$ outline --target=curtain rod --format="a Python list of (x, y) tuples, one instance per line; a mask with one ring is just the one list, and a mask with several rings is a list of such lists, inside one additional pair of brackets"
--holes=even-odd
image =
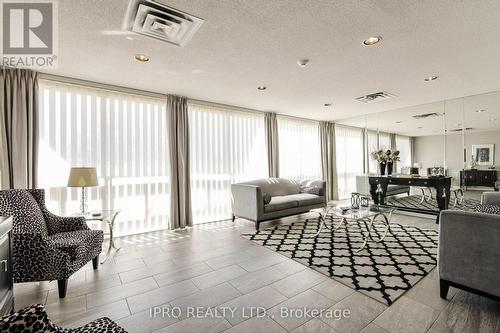
[(166, 94), (155, 93), (147, 91), (108, 84), (98, 83), (98, 82), (62, 76), (40, 72), (39, 75), (39, 79), (77, 85), (106, 90), (145, 96), (150, 97), (161, 99), (166, 99)]
[[(63, 76), (41, 72), (39, 72), (39, 79), (58, 82), (83, 86), (117, 92), (127, 93), (160, 99), (167, 99), (167, 94), (156, 93), (143, 90), (108, 84), (101, 83), (93, 81)], [(187, 97), (188, 101), (194, 103), (208, 106), (219, 107), (237, 111), (264, 114), (273, 111), (264, 111), (226, 104), (194, 99)], [(299, 120), (311, 122), (319, 122), (319, 120), (310, 119), (273, 112), (282, 117), (287, 117)]]

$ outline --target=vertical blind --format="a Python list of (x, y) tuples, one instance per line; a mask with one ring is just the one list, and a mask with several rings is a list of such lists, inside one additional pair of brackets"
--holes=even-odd
[(321, 166), (321, 154), (319, 134), (319, 123), (317, 122), (295, 119), (287, 117), (278, 117), (279, 165), (279, 173), (280, 177), (296, 180), (318, 180), (322, 179)]
[(96, 166), (100, 186), (87, 189), (89, 210), (100, 209), (116, 209), (121, 211), (115, 223), (115, 231), (118, 236), (167, 228), (169, 224), (169, 165), (165, 101), (152, 98), (42, 80), (39, 88), (40, 114), (40, 148), (38, 173), (39, 187), (46, 188), (46, 202), (52, 211), (62, 215), (69, 215), (79, 211), (80, 189), (66, 187), (69, 170), (71, 166)]
[(379, 134), (379, 148), (381, 149), (385, 149), (385, 150), (393, 148), (391, 146), (391, 137), (389, 133), (381, 132)]
[(396, 147), (400, 152), (400, 162), (397, 163), (398, 171), (400, 171), (402, 167), (411, 167), (412, 162), (411, 159), (411, 146), (410, 137), (406, 136), (396, 135)]
[(377, 161), (373, 160), (370, 153), (378, 149), (378, 133), (374, 131), (367, 131), (367, 152), (368, 168), (368, 172), (371, 173), (376, 173), (378, 172), (378, 168)]
[(193, 103), (188, 103), (189, 119), (191, 190), (193, 220), (195, 224), (212, 221), (227, 219), (231, 217), (231, 198), (230, 187), (231, 183), (254, 179), (267, 177), (267, 153), (265, 142), (264, 115), (259, 113), (241, 112), (230, 109)]
[(348, 127), (336, 125), (336, 157), (338, 183), (339, 199), (344, 199), (350, 197), (352, 192), (356, 192), (356, 176), (363, 174), (363, 130), (358, 128)]

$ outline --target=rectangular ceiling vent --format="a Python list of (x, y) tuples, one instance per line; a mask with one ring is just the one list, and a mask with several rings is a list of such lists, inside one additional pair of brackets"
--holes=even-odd
[(395, 96), (387, 92), (383, 91), (384, 92), (379, 92), (370, 94), (356, 98), (357, 101), (365, 103), (373, 103), (390, 99), (391, 98)]
[[(454, 129), (448, 130), (451, 132), (461, 132), (464, 130), (461, 128), (456, 128), (458, 129)], [(468, 127), (466, 128), (464, 129), (466, 130), (471, 130), (474, 128)]]
[(438, 113), (437, 113), (433, 112), (435, 113), (431, 113), (423, 114), (413, 115), (413, 118), (418, 119), (423, 119), (433, 117), (437, 117), (442, 116)]
[(123, 22), (122, 29), (128, 31), (166, 42), (182, 47), (186, 45), (205, 20), (202, 19), (173, 8), (151, 0), (130, 0), (125, 17)]

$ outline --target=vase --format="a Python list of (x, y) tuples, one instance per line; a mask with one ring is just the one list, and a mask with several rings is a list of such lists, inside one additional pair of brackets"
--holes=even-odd
[(393, 167), (393, 162), (387, 162), (387, 175), (392, 175)]
[(385, 163), (381, 163), (379, 164), (380, 170), (380, 175), (385, 175), (385, 167), (386, 167)]

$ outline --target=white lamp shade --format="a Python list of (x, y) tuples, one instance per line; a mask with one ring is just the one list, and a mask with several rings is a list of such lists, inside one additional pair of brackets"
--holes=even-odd
[(70, 171), (68, 182), (68, 187), (87, 187), (98, 186), (97, 173), (95, 167), (72, 167)]

